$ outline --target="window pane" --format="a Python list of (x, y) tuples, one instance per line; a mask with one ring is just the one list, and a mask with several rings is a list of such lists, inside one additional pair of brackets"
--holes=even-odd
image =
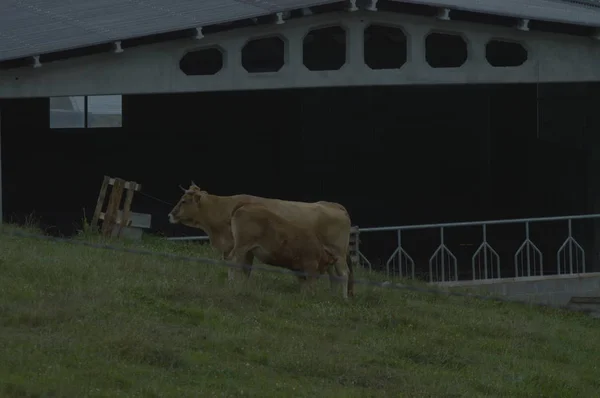
[(84, 105), (84, 96), (71, 96), (67, 97), (50, 97), (50, 128), (54, 129), (67, 128), (85, 128)]
[(93, 128), (99, 128), (122, 127), (122, 95), (104, 95), (102, 96), (88, 96), (88, 127)]

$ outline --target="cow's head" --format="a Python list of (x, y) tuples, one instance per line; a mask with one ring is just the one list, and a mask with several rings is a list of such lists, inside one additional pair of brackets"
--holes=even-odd
[(178, 202), (168, 215), (170, 223), (174, 224), (181, 223), (190, 226), (195, 226), (197, 223), (197, 219), (200, 214), (200, 204), (202, 197), (202, 195), (206, 193), (200, 189), (193, 181), (187, 190), (180, 186), (184, 193), (183, 194)]

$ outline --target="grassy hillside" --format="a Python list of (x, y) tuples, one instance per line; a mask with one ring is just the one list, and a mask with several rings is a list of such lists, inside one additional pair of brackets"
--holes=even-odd
[[(597, 396), (599, 392), (600, 322), (584, 315), (512, 304), (483, 302), (472, 299), (450, 298), (377, 288), (357, 287), (357, 298), (348, 302), (328, 294), (327, 280), (320, 280), (316, 296), (300, 295), (296, 280), (291, 276), (255, 272), (250, 284), (227, 285), (225, 268), (52, 242), (0, 235), (0, 397), (377, 397), (542, 396), (565, 397)], [(166, 242), (155, 238), (138, 245), (146, 249), (196, 255), (212, 255), (210, 250), (197, 244)]]

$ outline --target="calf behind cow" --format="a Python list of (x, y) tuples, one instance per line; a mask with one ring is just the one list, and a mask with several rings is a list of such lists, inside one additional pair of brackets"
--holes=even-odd
[[(169, 214), (170, 223), (179, 223), (192, 227), (203, 229), (208, 235), (212, 246), (221, 251), (223, 259), (230, 259), (238, 239), (242, 239), (247, 247), (247, 242), (253, 235), (246, 236), (246, 228), (238, 228), (234, 237), (232, 230), (232, 215), (243, 206), (252, 204), (264, 206), (258, 214), (268, 220), (274, 219), (276, 227), (271, 236), (276, 236), (275, 231), (285, 230), (288, 236), (303, 236), (314, 243), (315, 239), (320, 243), (322, 251), (331, 258), (332, 266), (326, 267), (332, 288), (334, 287), (336, 276), (342, 279), (342, 293), (344, 298), (353, 295), (353, 272), (349, 258), (350, 218), (345, 208), (337, 203), (322, 201), (312, 203), (281, 200), (248, 195), (219, 196), (210, 194), (192, 183), (182, 196), (179, 201)], [(262, 236), (261, 246), (269, 246), (271, 251), (280, 253), (286, 250), (278, 241), (270, 238), (268, 234)], [(322, 258), (320, 268), (324, 271), (324, 264), (329, 262)], [(261, 252), (256, 247), (251, 252)], [(248, 217), (248, 213), (241, 213), (244, 217)], [(295, 263), (292, 267), (303, 267)], [(252, 257), (259, 257), (255, 253)]]

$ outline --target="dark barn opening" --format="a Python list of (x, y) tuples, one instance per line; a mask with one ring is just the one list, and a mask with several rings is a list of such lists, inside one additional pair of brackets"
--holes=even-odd
[(338, 70), (342, 68), (346, 61), (346, 31), (341, 26), (331, 26), (312, 30), (303, 38), (303, 64), (308, 70), (317, 71)]
[[(173, 204), (180, 196), (178, 185), (187, 185), (192, 180), (210, 192), (223, 195), (243, 193), (305, 201), (328, 200), (341, 202), (348, 208), (354, 225), (365, 227), (540, 216), (584, 214), (589, 207), (587, 192), (588, 147), (571, 137), (578, 128), (582, 135), (600, 126), (595, 110), (599, 100), (597, 85), (591, 85), (565, 98), (565, 85), (518, 85), (360, 87), (124, 96), (122, 128), (70, 129), (49, 129), (49, 98), (2, 101), (2, 149), (5, 219), (22, 221), (32, 212), (51, 233), (70, 235), (76, 231), (84, 216), (90, 219), (104, 174), (140, 182), (144, 193)], [(202, 231), (167, 224), (170, 205), (139, 194), (132, 205), (135, 212), (151, 213), (153, 229), (171, 235), (200, 235)], [(429, 258), (439, 243), (439, 229), (407, 234), (403, 244), (417, 262), (418, 274), (426, 273)], [(364, 234), (362, 249), (376, 267), (382, 267), (396, 246), (395, 234)], [(462, 278), (470, 275), (470, 257), (481, 240), (481, 229), (473, 229), (469, 234), (448, 239), (448, 245), (459, 258)], [(524, 236), (518, 227), (490, 228), (490, 242), (503, 258), (511, 258)], [(514, 264), (505, 263), (502, 276), (510, 276)], [(531, 233), (543, 234), (543, 229)]]
[(181, 59), (179, 65), (181, 71), (187, 75), (193, 76), (196, 75), (213, 75), (221, 71), (224, 65), (223, 52), (220, 48), (215, 47), (192, 51), (185, 54)]
[(519, 66), (526, 62), (528, 58), (527, 50), (520, 43), (497, 40), (490, 40), (486, 45), (486, 59), (493, 67), (514, 67)]
[(372, 69), (400, 69), (407, 61), (407, 37), (401, 28), (373, 24), (364, 29), (364, 63)]
[(275, 36), (249, 40), (244, 46), (241, 52), (241, 60), (242, 66), (248, 73), (256, 73), (277, 72), (285, 65), (285, 42), (283, 38)]
[(453, 34), (434, 32), (427, 35), (425, 41), (425, 51), (426, 61), (432, 68), (457, 68), (461, 66), (467, 61), (468, 55), (468, 47), (466, 42), (462, 36), (458, 34)]

